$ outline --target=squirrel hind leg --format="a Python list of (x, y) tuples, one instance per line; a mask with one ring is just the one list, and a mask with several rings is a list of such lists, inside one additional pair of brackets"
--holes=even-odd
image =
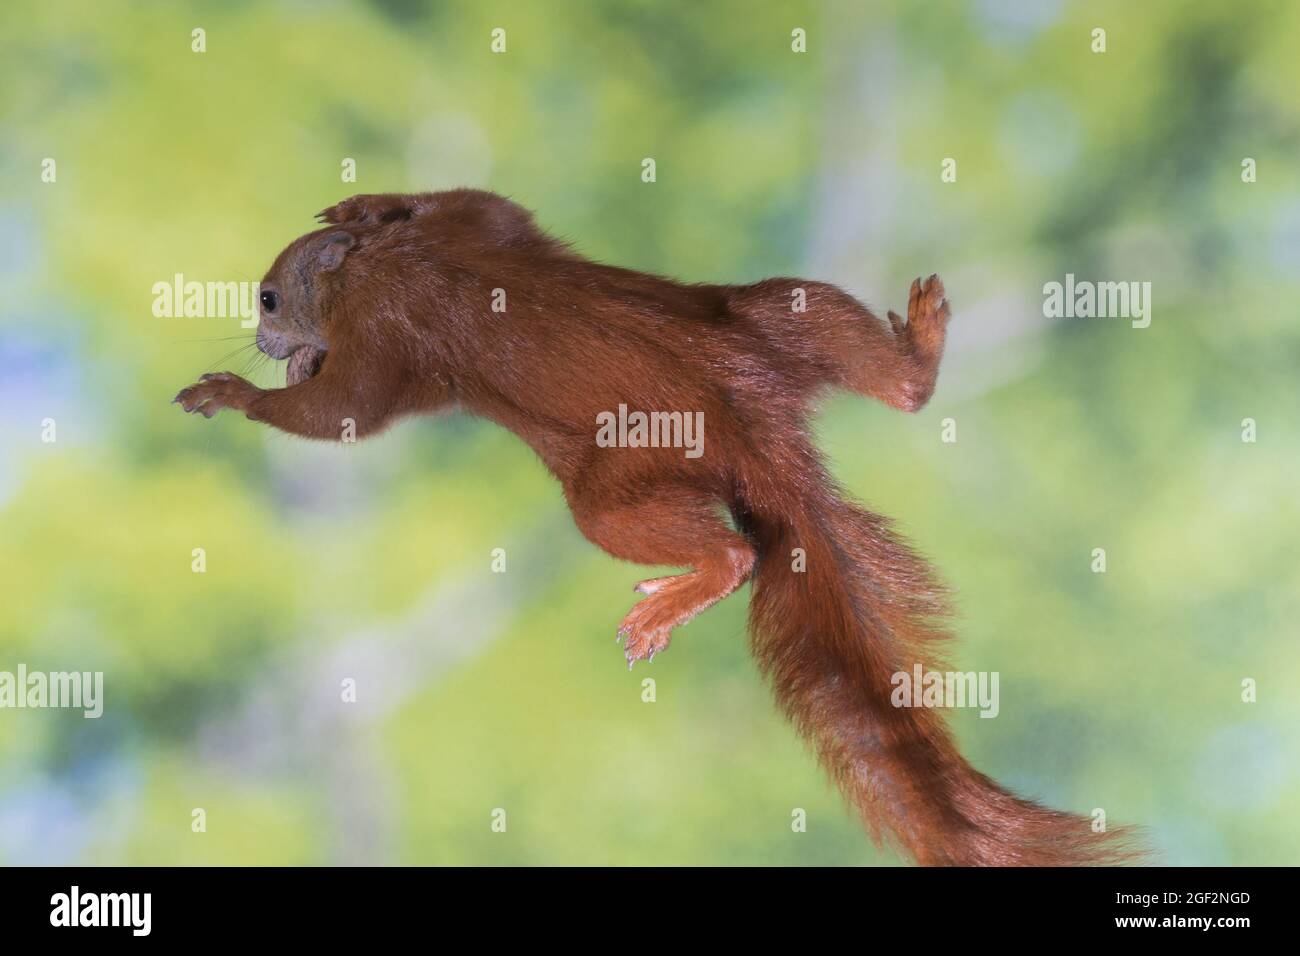
[(628, 613), (617, 632), (630, 667), (636, 660), (651, 658), (668, 647), (671, 631), (735, 591), (749, 576), (755, 561), (754, 548), (723, 521), (714, 498), (693, 489), (673, 487), (639, 491), (635, 498), (602, 494), (570, 502), (576, 523), (585, 536), (613, 556), (637, 563), (691, 568), (686, 573), (642, 581), (635, 589), (646, 595)]
[(767, 341), (774, 342), (801, 367), (812, 371), (814, 381), (838, 386), (911, 413), (925, 406), (935, 388), (950, 312), (942, 282), (937, 276), (913, 282), (906, 320), (891, 311), (884, 322), (851, 295), (831, 284), (797, 279), (773, 279), (736, 289), (727, 302), (731, 312), (758, 326)]
[(906, 320), (893, 311), (887, 312), (888, 328), (878, 323), (870, 313), (859, 319), (859, 326), (871, 329), (861, 350), (844, 352), (842, 383), (849, 389), (906, 412), (916, 412), (925, 406), (933, 394), (946, 339), (947, 326), (951, 315), (943, 284), (936, 274), (923, 281), (918, 278), (911, 286)]
[(910, 289), (907, 320), (892, 311), (887, 313), (892, 338), (891, 347), (867, 354), (869, 361), (857, 369), (851, 383), (855, 390), (904, 411), (916, 412), (926, 405), (934, 391), (946, 338), (947, 325), (951, 314), (942, 281), (933, 274), (928, 280), (915, 279)]

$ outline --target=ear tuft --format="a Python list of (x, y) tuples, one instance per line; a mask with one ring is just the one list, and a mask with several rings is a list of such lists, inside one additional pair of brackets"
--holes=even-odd
[(317, 251), (318, 266), (320, 271), (334, 271), (341, 265), (348, 251), (356, 245), (356, 239), (352, 234), (342, 231), (329, 233), (320, 241)]

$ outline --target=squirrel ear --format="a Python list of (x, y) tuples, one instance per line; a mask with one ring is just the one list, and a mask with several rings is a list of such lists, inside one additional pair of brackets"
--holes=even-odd
[(356, 245), (356, 238), (348, 232), (338, 231), (329, 234), (322, 239), (317, 249), (317, 260), (320, 271), (334, 271), (341, 265), (348, 251)]

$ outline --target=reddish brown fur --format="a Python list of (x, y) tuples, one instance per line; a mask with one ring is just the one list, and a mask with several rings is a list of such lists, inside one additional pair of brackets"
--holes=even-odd
[[(923, 407), (933, 391), (949, 313), (939, 278), (913, 283), (906, 321), (891, 312), (884, 324), (848, 294), (825, 283), (776, 278), (750, 285), (691, 285), (588, 261), (540, 231), (524, 209), (494, 194), (462, 189), (445, 194), (355, 196), (320, 214), (329, 226), (298, 239), (281, 254), (263, 282), (285, 300), (263, 317), (259, 340), (271, 354), (320, 371), (285, 389), (262, 390), (228, 373), (209, 376), (176, 397), (188, 412), (234, 408), (284, 431), (312, 438), (339, 439), (349, 418), (359, 436), (379, 431), (400, 417), (455, 405), (506, 426), (531, 446), (559, 479), (579, 529), (607, 552), (632, 562), (692, 568), (687, 574), (641, 582), (644, 594), (619, 628), (629, 663), (666, 648), (671, 630), (753, 578), (752, 647), (779, 700), (875, 834), (927, 864), (1060, 864), (1110, 862), (1125, 857), (1115, 834), (1094, 835), (1087, 820), (1015, 798), (965, 763), (935, 710), (891, 707), (891, 675), (914, 665), (938, 668), (945, 598), (926, 565), (876, 517), (844, 501), (825, 473), (806, 429), (813, 399), (831, 385), (850, 389), (910, 412)], [(601, 448), (595, 442), (597, 415), (623, 403), (633, 410), (703, 412), (706, 429), (703, 457), (688, 459), (679, 448)], [(506, 290), (506, 312), (491, 311), (495, 288)], [(793, 571), (791, 553), (806, 552), (806, 572)], [(807, 311), (792, 309), (802, 289)]]

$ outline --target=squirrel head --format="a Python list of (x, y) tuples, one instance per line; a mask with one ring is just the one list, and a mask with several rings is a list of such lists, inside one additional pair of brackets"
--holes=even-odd
[(258, 349), (274, 359), (290, 359), (288, 385), (296, 384), (318, 371), (329, 349), (328, 324), (331, 302), (340, 282), (339, 270), (349, 253), (357, 244), (357, 237), (346, 229), (330, 228), (303, 235), (281, 252), (260, 284), (259, 295), (260, 312), (256, 338)]

